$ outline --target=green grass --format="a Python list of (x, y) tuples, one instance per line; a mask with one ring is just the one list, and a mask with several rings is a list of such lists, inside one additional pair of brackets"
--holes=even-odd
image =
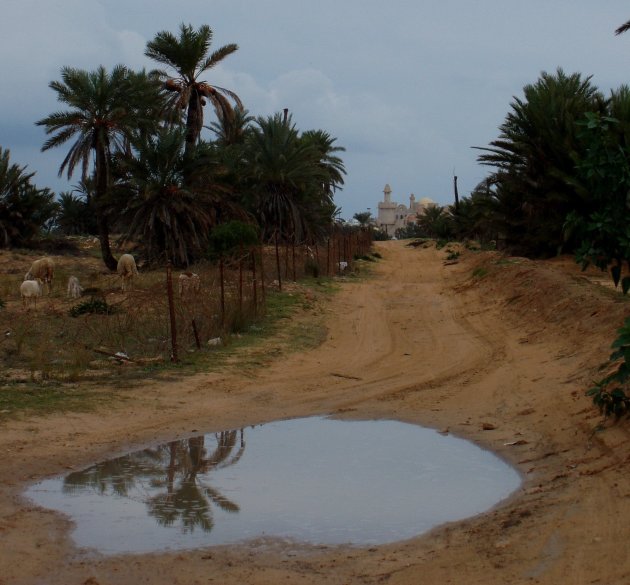
[(52, 381), (40, 383), (36, 385), (29, 382), (22, 383), (12, 382), (6, 385), (0, 384), (0, 420), (14, 418), (19, 414), (43, 415), (55, 412), (80, 411), (89, 411), (100, 406), (122, 398), (112, 389), (106, 390), (99, 386), (85, 384), (80, 386), (64, 384)]
[(475, 278), (481, 278), (485, 277), (488, 273), (487, 269), (482, 267), (478, 267), (473, 270), (472, 275)]

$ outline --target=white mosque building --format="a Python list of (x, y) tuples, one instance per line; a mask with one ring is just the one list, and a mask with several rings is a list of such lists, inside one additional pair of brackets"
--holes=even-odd
[(436, 204), (431, 198), (425, 197), (416, 202), (414, 193), (409, 196), (409, 207), (391, 200), (391, 196), (392, 190), (389, 184), (386, 184), (383, 191), (384, 195), (384, 200), (378, 203), (378, 214), (375, 222), (376, 226), (390, 235), (394, 235), (397, 229), (416, 223), (418, 215), (423, 213), (426, 208)]

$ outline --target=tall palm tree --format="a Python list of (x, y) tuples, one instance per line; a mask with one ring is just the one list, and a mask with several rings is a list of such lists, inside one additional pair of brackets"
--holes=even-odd
[(304, 228), (310, 241), (316, 241), (321, 238), (324, 233), (329, 230), (332, 224), (336, 209), (334, 202), (334, 194), (344, 183), (345, 167), (342, 160), (336, 153), (345, 152), (345, 148), (335, 145), (336, 139), (324, 130), (310, 130), (303, 133), (300, 137), (301, 143), (313, 148), (316, 158), (314, 162), (319, 179), (310, 191), (310, 196), (304, 203), (304, 207), (308, 209), (308, 213), (302, 214), (305, 219)]
[(135, 74), (122, 65), (118, 65), (109, 72), (102, 66), (91, 72), (64, 66), (61, 72), (61, 81), (53, 81), (48, 86), (57, 93), (57, 100), (68, 106), (67, 110), (55, 112), (35, 123), (45, 127), (47, 135), (51, 135), (42, 147), (42, 151), (63, 145), (70, 140), (75, 139), (59, 169), (59, 177), (66, 171), (69, 179), (78, 165), (81, 170), (81, 179), (85, 181), (91, 168), (93, 173), (95, 206), (102, 257), (109, 270), (115, 270), (117, 264), (110, 247), (107, 196), (111, 181), (110, 165), (112, 156), (115, 152), (127, 152), (134, 132), (155, 122), (152, 108), (146, 104), (155, 104), (159, 99), (157, 86), (144, 74)]
[(265, 239), (273, 238), (276, 246), (276, 266), (280, 282), (280, 267), (278, 245), (279, 241), (295, 243), (311, 238), (316, 228), (329, 227), (334, 213), (332, 193), (341, 182), (341, 176), (344, 171), (340, 160), (332, 154), (336, 149), (331, 144), (335, 141), (324, 133), (316, 132), (300, 136), (290, 117), (278, 113), (273, 116), (257, 118), (255, 125), (247, 135), (244, 159), (250, 182), (250, 192), (254, 195), (250, 206), (261, 227), (261, 233)]
[(165, 83), (164, 88), (173, 94), (168, 103), (169, 110), (176, 121), (180, 120), (182, 110), (186, 109), (186, 154), (190, 156), (193, 148), (199, 140), (203, 126), (203, 107), (209, 99), (221, 123), (230, 122), (234, 116), (234, 111), (230, 102), (230, 98), (239, 108), (243, 108), (241, 101), (235, 93), (227, 89), (213, 85), (199, 79), (201, 75), (214, 67), (229, 55), (235, 52), (239, 47), (235, 44), (228, 44), (209, 54), (213, 33), (209, 26), (203, 24), (196, 32), (191, 25), (181, 23), (178, 38), (169, 31), (160, 31), (152, 41), (148, 41), (145, 55), (154, 60), (173, 69), (177, 77), (170, 77), (166, 72), (160, 71), (156, 72)]
[(320, 163), (320, 154), (311, 142), (301, 140), (290, 116), (285, 121), (279, 113), (273, 116), (257, 118), (256, 125), (248, 136), (246, 152), (246, 162), (250, 173), (251, 187), (255, 194), (254, 208), (265, 235), (269, 236), (275, 233), (285, 238), (302, 229), (302, 205), (315, 190), (320, 188), (327, 178)]
[(126, 177), (115, 189), (123, 194), (128, 203), (121, 213), (128, 223), (124, 239), (129, 240), (139, 240), (145, 248), (146, 257), (152, 261), (169, 260), (178, 266), (186, 266), (193, 262), (207, 246), (209, 233), (221, 212), (226, 210), (230, 203), (227, 190), (216, 182), (213, 176), (212, 151), (208, 148), (196, 148), (197, 158), (191, 159), (184, 154), (184, 140), (183, 131), (176, 129), (161, 129), (154, 136), (132, 142), (134, 154), (123, 158), (119, 162), (119, 168)]
[(588, 194), (577, 178), (575, 167), (584, 150), (580, 135), (580, 127), (575, 123), (583, 120), (587, 112), (600, 111), (606, 106), (603, 96), (591, 82), (590, 77), (583, 78), (580, 74), (566, 75), (561, 68), (554, 74), (543, 72), (536, 83), (524, 86), (524, 98), (514, 97), (511, 110), (500, 128), (500, 137), (485, 148), (480, 148), (484, 153), (477, 158), (480, 163), (497, 168), (493, 179), (504, 201), (510, 201), (508, 207), (513, 209), (504, 230), (513, 244), (519, 247), (519, 253), (538, 255), (556, 254), (563, 244), (562, 226), (568, 213), (585, 205), (588, 201)]

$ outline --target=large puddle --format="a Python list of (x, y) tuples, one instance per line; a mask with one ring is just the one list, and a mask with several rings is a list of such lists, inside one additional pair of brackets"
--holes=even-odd
[(369, 545), (405, 539), (427, 531), (441, 523), (462, 519), (490, 509), (520, 486), (520, 475), (495, 455), (467, 441), (418, 426), (391, 421), (349, 422), (323, 418), (309, 418), (278, 422), (175, 441), (109, 460), (60, 478), (46, 480), (30, 487), (25, 494), (37, 504), (68, 514), (75, 523), (73, 538), (78, 546), (92, 548), (106, 554), (163, 551), (233, 543), (264, 536), (279, 537), (315, 544), (338, 544)]

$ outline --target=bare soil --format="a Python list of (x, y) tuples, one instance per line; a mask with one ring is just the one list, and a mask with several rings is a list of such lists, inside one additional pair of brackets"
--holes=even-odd
[[(62, 414), (5, 422), (0, 430), (0, 584), (98, 585), (123, 584), (364, 584), (544, 584), (630, 583), (630, 492), (628, 424), (623, 421), (597, 432), (601, 417), (584, 393), (608, 357), (614, 334), (630, 308), (620, 294), (591, 280), (598, 275), (580, 272), (571, 259), (540, 262), (462, 250), (457, 263), (447, 263), (445, 250), (406, 247), (404, 241), (378, 244), (384, 259), (375, 265), (373, 277), (347, 283), (325, 308), (328, 336), (318, 348), (281, 357), (255, 372), (229, 368), (175, 380), (154, 381), (130, 393), (124, 403), (84, 414)], [(71, 522), (58, 514), (34, 507), (20, 496), (27, 483), (154, 443), (185, 437), (195, 429), (211, 432), (280, 419), (326, 414), (351, 419), (393, 419), (425, 425), (464, 437), (496, 452), (517, 467), (524, 477), (521, 490), (487, 514), (436, 528), (428, 534), (394, 544), (364, 548), (307, 546), (272, 540), (167, 554), (104, 556), (77, 548), (70, 538)]]

